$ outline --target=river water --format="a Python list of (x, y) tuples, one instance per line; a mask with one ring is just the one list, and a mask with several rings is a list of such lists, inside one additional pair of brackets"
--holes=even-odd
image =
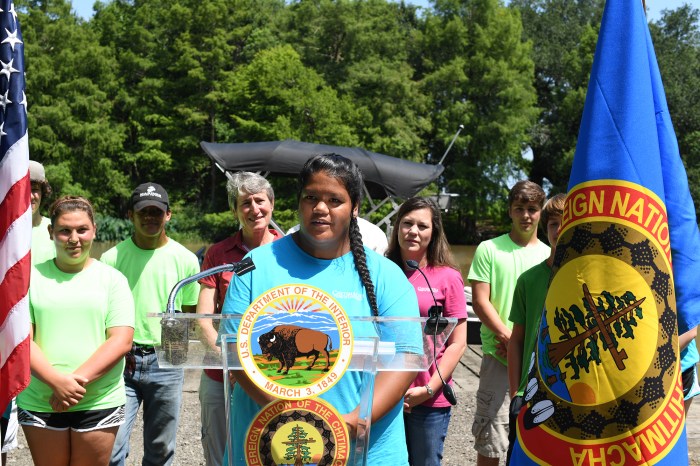
[(456, 261), (460, 268), (465, 285), (467, 282), (467, 275), (473, 259), (477, 245), (456, 245), (451, 247), (451, 249)]

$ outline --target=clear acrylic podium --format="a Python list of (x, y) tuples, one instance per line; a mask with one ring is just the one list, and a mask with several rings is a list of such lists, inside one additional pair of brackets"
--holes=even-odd
[[(378, 373), (386, 371), (395, 372), (418, 372), (427, 370), (433, 362), (434, 351), (440, 352), (458, 321), (453, 318), (446, 319), (447, 325), (437, 333), (431, 328), (429, 336), (424, 329), (426, 318), (397, 318), (354, 317), (349, 316), (353, 331), (353, 345), (349, 363), (344, 375), (359, 380), (357, 409), (359, 414), (359, 421), (356, 436), (350, 441), (347, 465), (366, 465), (369, 435), (371, 428), (372, 406), (375, 379)], [(204, 338), (199, 322), (209, 318), (217, 329), (224, 319), (232, 319), (231, 323), (236, 326), (242, 315), (214, 315), (171, 313), (152, 313), (149, 318), (159, 319), (162, 327), (162, 343), (156, 350), (160, 368), (197, 369), (221, 369), (225, 375), (230, 371), (242, 371), (243, 367), (239, 356), (236, 334), (219, 335), (218, 342), (209, 342)], [(231, 389), (229, 378), (225, 376), (224, 390), (226, 403), (228, 452), (232, 451), (231, 446), (230, 417), (235, 405), (231, 405)], [(294, 461), (285, 462), (272, 461), (260, 461), (261, 465), (294, 464)], [(295, 364), (305, 365), (307, 360), (300, 356)], [(228, 455), (229, 465), (237, 464), (234, 457)], [(303, 464), (327, 464), (322, 461)], [(346, 414), (342, 409), (336, 409), (340, 415)], [(324, 399), (325, 392), (317, 397)]]

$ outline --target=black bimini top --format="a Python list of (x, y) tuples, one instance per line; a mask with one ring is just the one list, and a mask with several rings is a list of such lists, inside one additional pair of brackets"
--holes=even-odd
[(416, 195), (426, 186), (438, 178), (445, 168), (441, 165), (430, 165), (401, 159), (355, 147), (345, 147), (285, 140), (281, 141), (243, 143), (217, 143), (201, 142), (202, 147), (209, 157), (226, 171), (234, 172), (238, 171), (265, 172), (286, 175), (297, 175), (307, 160), (314, 155), (328, 153), (335, 153), (345, 156), (357, 164), (362, 171), (366, 187), (373, 198), (393, 197), (406, 199)]

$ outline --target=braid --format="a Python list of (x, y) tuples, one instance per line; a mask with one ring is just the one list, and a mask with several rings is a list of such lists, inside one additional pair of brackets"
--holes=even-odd
[(375, 317), (379, 315), (374, 287), (367, 265), (366, 256), (363, 245), (362, 237), (356, 217), (352, 216), (349, 229), (350, 247), (353, 256), (355, 267), (360, 277), (366, 292), (372, 312)]

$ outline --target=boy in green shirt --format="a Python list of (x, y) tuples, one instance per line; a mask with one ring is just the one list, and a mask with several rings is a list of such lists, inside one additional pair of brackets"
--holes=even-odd
[(523, 403), (522, 397), (526, 383), (531, 359), (535, 346), (540, 320), (544, 306), (550, 279), (566, 196), (562, 194), (557, 194), (546, 203), (541, 214), (541, 223), (545, 228), (551, 249), (550, 255), (546, 260), (523, 273), (518, 279), (514, 293), (509, 319), (513, 325), (507, 353), (508, 367), (507, 365), (511, 400), (509, 418), (509, 442), (507, 458), (508, 462), (515, 439), (515, 424), (519, 410)]
[[(109, 465), (124, 465), (129, 449), (129, 438), (140, 404), (144, 403), (144, 456), (142, 464), (164, 466), (172, 464), (174, 458), (177, 427), (181, 405), (184, 376), (182, 369), (159, 369), (154, 347), (160, 344), (161, 330), (159, 320), (147, 317), (149, 313), (162, 312), (166, 309), (170, 292), (176, 283), (199, 272), (199, 262), (194, 254), (166, 235), (165, 226), (171, 217), (168, 195), (163, 187), (155, 183), (145, 183), (138, 186), (132, 193), (128, 215), (134, 226), (134, 235), (102, 254), (101, 261), (117, 269), (126, 276), (134, 298), (136, 316), (133, 348), (129, 356), (135, 364), (124, 372), (127, 398), (125, 422), (119, 429)], [(196, 282), (184, 287), (175, 300), (176, 308), (185, 312), (195, 312), (198, 295)]]
[(507, 320), (517, 279), (524, 272), (549, 257), (550, 249), (537, 238), (537, 228), (545, 198), (544, 192), (540, 186), (530, 181), (525, 180), (516, 183), (510, 191), (508, 199), (508, 213), (513, 223), (509, 233), (481, 243), (477, 248), (468, 276), (472, 287), (473, 309), (482, 322), (481, 333), (483, 356), (480, 371), (480, 382), (477, 394), (477, 403), (472, 431), (475, 437), (474, 447), (477, 452), (477, 466), (497, 466), (500, 458), (507, 451), (508, 441), (508, 376), (506, 368), (507, 347), (511, 335), (510, 324)]

